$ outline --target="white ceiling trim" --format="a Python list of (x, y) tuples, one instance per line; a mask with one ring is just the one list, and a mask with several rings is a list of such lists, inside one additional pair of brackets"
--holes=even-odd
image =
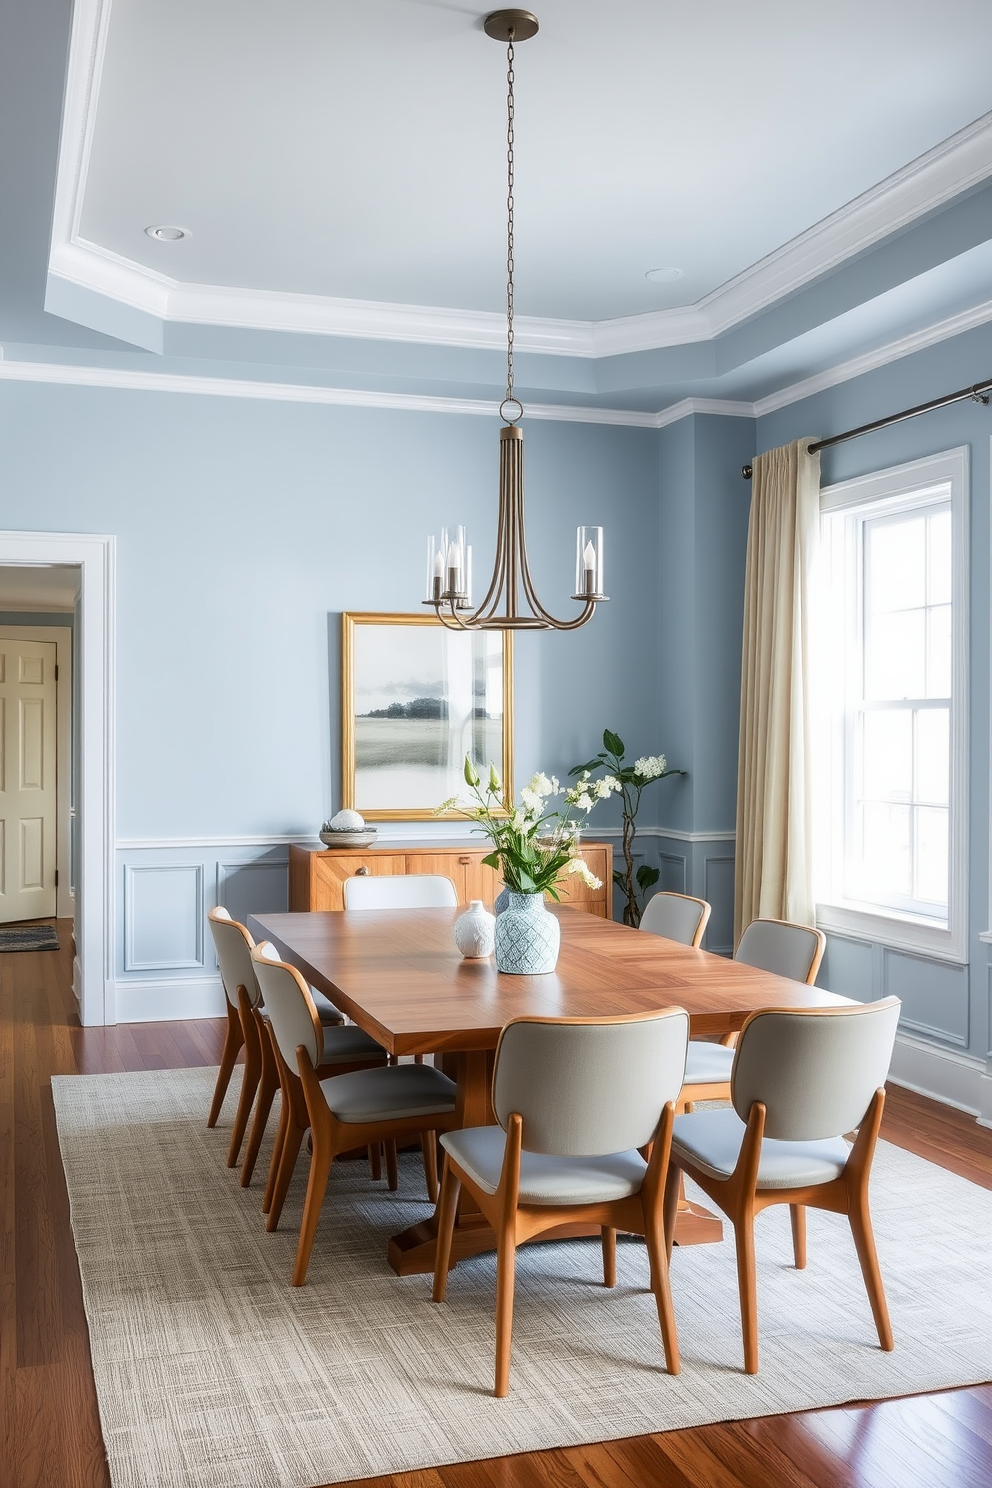
[[(479, 349), (502, 348), (506, 324), (500, 314), (179, 283), (81, 238), (79, 229), (113, 0), (76, 0), (69, 57), (49, 273), (165, 320), (237, 328), (407, 341)], [(711, 340), (992, 175), (992, 115), (991, 111), (726, 283), (693, 306), (595, 322), (516, 317), (519, 350), (582, 357), (605, 357)]]
[[(498, 401), (450, 398), (297, 384), (231, 379), (117, 368), (0, 360), (0, 380), (240, 398), (285, 402), (498, 417)], [(657, 428), (659, 415), (644, 411), (533, 403), (527, 405), (526, 418), (531, 419), (650, 428)]]

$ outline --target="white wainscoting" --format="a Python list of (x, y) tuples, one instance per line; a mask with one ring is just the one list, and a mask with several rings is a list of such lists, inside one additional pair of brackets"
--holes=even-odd
[(733, 831), (694, 833), (669, 831), (664, 828), (650, 828), (645, 834), (653, 843), (655, 864), (660, 870), (659, 888), (665, 891), (690, 894), (705, 899), (711, 904), (712, 914), (702, 943), (705, 950), (730, 957), (733, 953), (734, 876), (735, 835)]

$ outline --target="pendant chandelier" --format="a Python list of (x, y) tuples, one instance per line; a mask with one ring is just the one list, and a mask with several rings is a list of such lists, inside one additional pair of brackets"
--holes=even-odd
[(488, 36), (507, 44), (507, 393), (498, 410), (504, 426), (500, 431), (499, 506), (494, 571), (485, 595), (476, 609), (472, 603), (472, 552), (462, 526), (428, 538), (426, 603), (450, 630), (574, 630), (587, 622), (607, 596), (603, 591), (603, 528), (580, 525), (577, 530), (575, 593), (571, 596), (583, 606), (572, 619), (557, 619), (540, 603), (530, 574), (524, 524), (522, 403), (514, 396), (513, 375), (514, 323), (514, 44), (534, 37), (538, 30), (538, 19), (528, 11), (511, 9), (490, 13), (483, 26)]

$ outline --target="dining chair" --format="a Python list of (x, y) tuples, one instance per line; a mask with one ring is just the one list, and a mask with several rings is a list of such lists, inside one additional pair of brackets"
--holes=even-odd
[[(816, 1009), (763, 1010), (748, 1016), (735, 1052), (731, 1089), (733, 1108), (700, 1111), (675, 1117), (665, 1198), (666, 1245), (670, 1256), (682, 1173), (692, 1178), (734, 1225), (746, 1373), (759, 1370), (754, 1219), (764, 1209), (777, 1203), (790, 1205), (795, 1265), (800, 1271), (806, 1264), (806, 1206), (847, 1214), (882, 1350), (892, 1351), (894, 1343), (874, 1241), (869, 1208), (869, 1176), (885, 1100), (884, 1088), (898, 1023), (900, 1000), (891, 997), (872, 1003)], [(852, 1148), (843, 1135), (857, 1128)]]
[[(445, 1153), (438, 1221), (433, 1301), (444, 1302), (459, 1193), (463, 1184), (497, 1235), (497, 1273), (495, 1396), (508, 1394), (516, 1247), (545, 1231), (580, 1221), (601, 1228), (604, 1286), (616, 1285), (616, 1229), (645, 1235), (667, 1369), (677, 1375), (680, 1365), (663, 1230), (663, 1198), (676, 1099), (682, 1085), (689, 1025), (686, 1011), (673, 1007), (661, 1011), (600, 1018), (516, 1018), (505, 1025), (496, 1050), (492, 1095), (498, 1125), (449, 1131), (440, 1138)], [(651, 1148), (647, 1161), (639, 1149)]]
[(711, 913), (711, 906), (707, 901), (687, 895), (666, 891), (658, 891), (647, 903), (641, 917), (640, 929), (694, 948), (699, 947)]
[(442, 875), (401, 874), (397, 875), (369, 875), (350, 876), (343, 884), (343, 899), (345, 910), (442, 907), (455, 907), (458, 902), (455, 886), (451, 879)]
[[(755, 919), (744, 929), (733, 960), (812, 986), (819, 971), (826, 943), (825, 934), (816, 928), (776, 919)], [(686, 1082), (679, 1105), (686, 1110), (699, 1101), (730, 1099), (730, 1080), (738, 1034), (731, 1032), (715, 1043), (703, 1040), (691, 1040), (686, 1065)]]
[[(208, 1119), (208, 1127), (215, 1127), (239, 1051), (244, 1046), (245, 1061), (242, 1085), (227, 1158), (227, 1167), (235, 1167), (256, 1093), (258, 1100), (240, 1179), (243, 1188), (249, 1185), (275, 1094), (280, 1082), (271, 1051), (271, 1042), (264, 1027), (264, 1009), (250, 954), (255, 942), (245, 926), (232, 918), (227, 908), (218, 905), (207, 914), (226, 998), (228, 1021), (223, 1054)], [(325, 997), (315, 991), (314, 998), (323, 1027), (342, 1026), (345, 1016)]]
[[(309, 1128), (311, 1135), (311, 1164), (292, 1284), (299, 1287), (304, 1282), (332, 1162), (341, 1153), (382, 1142), (391, 1156), (390, 1187), (396, 1188), (396, 1141), (420, 1136), (430, 1201), (436, 1202), (436, 1134), (455, 1123), (455, 1082), (431, 1066), (359, 1063), (342, 1048), (339, 1054), (328, 1058), (328, 1032), (320, 1028), (309, 987), (295, 967), (279, 961), (272, 945), (264, 941), (251, 952), (269, 1015), (273, 1046), (282, 1076), (286, 1125), (266, 1229), (276, 1229), (303, 1136)], [(339, 1034), (362, 1034), (358, 1028), (345, 1028)], [(434, 1192), (430, 1192), (432, 1167)]]

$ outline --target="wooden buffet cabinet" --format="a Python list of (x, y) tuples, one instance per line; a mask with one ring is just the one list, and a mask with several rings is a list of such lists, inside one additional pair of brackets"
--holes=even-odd
[[(436, 874), (448, 877), (454, 882), (460, 904), (479, 898), (490, 906), (503, 885), (498, 872), (482, 862), (488, 851), (476, 839), (459, 842), (400, 842), (372, 848), (311, 848), (295, 845), (290, 846), (289, 905), (291, 911), (343, 910), (343, 881), (356, 875)], [(561, 902), (608, 919), (612, 897), (612, 844), (592, 841), (581, 845), (581, 855), (594, 875), (602, 881), (600, 889), (591, 889), (575, 874), (560, 883)]]

